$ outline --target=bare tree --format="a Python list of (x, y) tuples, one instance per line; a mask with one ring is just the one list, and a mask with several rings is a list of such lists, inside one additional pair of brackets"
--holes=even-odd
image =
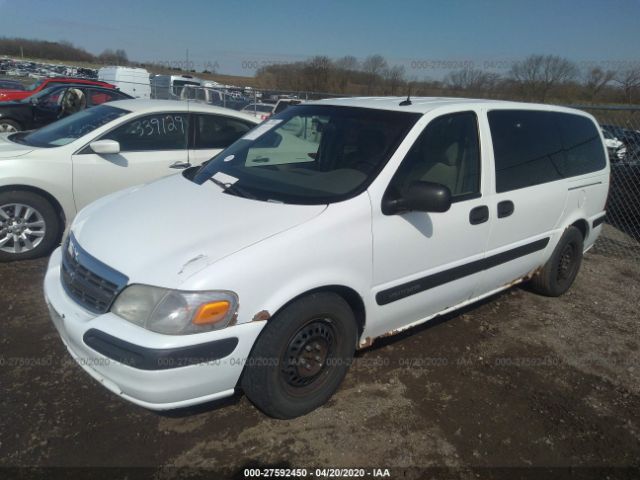
[(445, 83), (451, 88), (455, 90), (464, 90), (476, 92), (484, 92), (494, 89), (500, 78), (499, 74), (487, 72), (477, 69), (467, 68), (450, 72), (444, 79)]
[(335, 70), (335, 87), (338, 91), (345, 92), (347, 91), (347, 87), (354, 74), (360, 67), (359, 63), (356, 57), (349, 55), (336, 59), (333, 63)]
[(398, 89), (404, 82), (405, 71), (405, 67), (401, 65), (397, 65), (390, 67), (386, 68), (383, 72), (383, 76), (388, 90), (386, 91), (391, 95), (395, 95)]
[(631, 103), (632, 98), (633, 94), (640, 86), (640, 68), (632, 68), (619, 73), (614, 78), (615, 82), (619, 84), (624, 92), (627, 103)]
[(106, 49), (97, 57), (101, 62), (107, 64), (124, 65), (128, 64), (128, 57), (125, 50), (121, 49), (115, 50), (110, 49)]
[(381, 79), (381, 75), (388, 66), (387, 61), (379, 54), (368, 56), (362, 63), (362, 70), (367, 76), (367, 94), (371, 94), (374, 87)]
[(340, 58), (334, 61), (335, 68), (342, 70), (349, 70), (354, 71), (359, 69), (359, 63), (356, 57), (349, 55)]
[(332, 61), (326, 56), (315, 56), (307, 61), (304, 70), (305, 75), (307, 82), (307, 88), (315, 92), (319, 92), (326, 91), (330, 72), (332, 68)]
[(513, 79), (521, 86), (524, 93), (527, 97), (541, 101), (545, 101), (551, 89), (555, 86), (569, 81), (575, 78), (578, 72), (577, 68), (573, 63), (566, 59), (553, 55), (531, 55), (525, 59), (514, 64), (510, 72)]
[(589, 95), (589, 98), (593, 101), (606, 85), (610, 83), (615, 78), (616, 74), (614, 71), (608, 70), (604, 70), (599, 67), (595, 67), (586, 72), (584, 85)]

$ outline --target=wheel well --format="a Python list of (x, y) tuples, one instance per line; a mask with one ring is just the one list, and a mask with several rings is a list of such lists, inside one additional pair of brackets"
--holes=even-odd
[(343, 298), (349, 305), (354, 314), (358, 328), (359, 337), (363, 333), (365, 325), (366, 315), (364, 302), (361, 297), (356, 291), (349, 287), (338, 285), (329, 285), (310, 290), (299, 295), (292, 299), (280, 308), (274, 315), (275, 315), (292, 302), (300, 298), (314, 293), (323, 292), (331, 292), (336, 294)]
[(9, 121), (18, 125), (21, 127), (23, 126), (22, 122), (19, 121), (19, 120), (9, 117), (2, 117), (0, 120), (0, 121), (5, 120)]
[(589, 227), (587, 221), (583, 219), (582, 219), (575, 222), (571, 225), (575, 227), (582, 233), (583, 239), (584, 240), (587, 236), (589, 232)]
[(0, 187), (0, 193), (12, 191), (24, 191), (33, 193), (38, 195), (46, 199), (52, 205), (59, 217), (61, 226), (61, 234), (64, 230), (66, 225), (66, 219), (63, 208), (56, 198), (49, 193), (39, 188), (25, 185), (11, 185), (9, 186), (4, 186)]

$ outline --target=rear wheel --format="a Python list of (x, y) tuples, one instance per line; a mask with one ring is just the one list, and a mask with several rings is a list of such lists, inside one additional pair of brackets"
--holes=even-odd
[(0, 119), (0, 133), (8, 133), (17, 132), (22, 130), (22, 126), (18, 123), (12, 120), (4, 119)]
[(531, 286), (534, 291), (543, 295), (550, 296), (559, 296), (565, 293), (572, 285), (577, 275), (581, 265), (583, 250), (583, 239), (582, 234), (576, 227), (570, 226), (563, 234), (551, 257), (547, 262), (542, 269), (531, 281)]
[(48, 254), (53, 248), (59, 237), (61, 227), (59, 218), (54, 208), (44, 197), (31, 192), (19, 191), (0, 192), (0, 262), (36, 258)]
[(273, 417), (287, 419), (306, 414), (325, 403), (338, 388), (346, 373), (353, 357), (357, 338), (357, 328), (353, 313), (346, 301), (336, 294), (324, 292), (312, 294), (294, 301), (269, 321), (255, 344), (242, 377), (241, 385), (248, 398), (262, 411)]

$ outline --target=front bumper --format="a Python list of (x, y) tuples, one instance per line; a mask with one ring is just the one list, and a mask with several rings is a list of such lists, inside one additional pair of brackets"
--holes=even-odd
[(265, 322), (261, 321), (246, 323), (207, 333), (179, 336), (164, 335), (148, 331), (130, 323), (111, 313), (96, 316), (81, 307), (66, 294), (60, 280), (61, 248), (51, 255), (44, 285), (45, 296), (52, 320), (70, 354), (83, 369), (111, 391), (134, 403), (150, 409), (163, 410), (184, 407), (217, 399), (232, 395), (250, 351)]

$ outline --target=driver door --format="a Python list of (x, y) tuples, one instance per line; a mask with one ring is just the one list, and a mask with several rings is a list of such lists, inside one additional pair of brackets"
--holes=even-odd
[(33, 107), (33, 128), (39, 128), (55, 121), (60, 118), (61, 112), (61, 101), (67, 89), (57, 89), (49, 94), (39, 98), (37, 102)]
[(76, 206), (78, 210), (95, 200), (110, 193), (132, 186), (149, 182), (178, 172), (188, 161), (188, 148), (189, 114), (185, 112), (173, 113), (164, 112), (139, 117), (127, 122), (94, 140), (114, 140), (120, 143), (120, 152), (116, 154), (96, 154), (88, 144), (73, 156), (73, 189)]
[(490, 232), (489, 214), (483, 189), (486, 183), (482, 165), (476, 112), (469, 111), (443, 115), (430, 121), (407, 154), (388, 186), (384, 197), (402, 197), (413, 182), (424, 181), (448, 186), (452, 195), (452, 204), (449, 210), (443, 213), (412, 211), (389, 215), (384, 214), (379, 204), (373, 209), (372, 228), (373, 238), (374, 290), (376, 303), (380, 306), (385, 320), (384, 331), (393, 330), (426, 318), (473, 297), (482, 274), (480, 269)]

